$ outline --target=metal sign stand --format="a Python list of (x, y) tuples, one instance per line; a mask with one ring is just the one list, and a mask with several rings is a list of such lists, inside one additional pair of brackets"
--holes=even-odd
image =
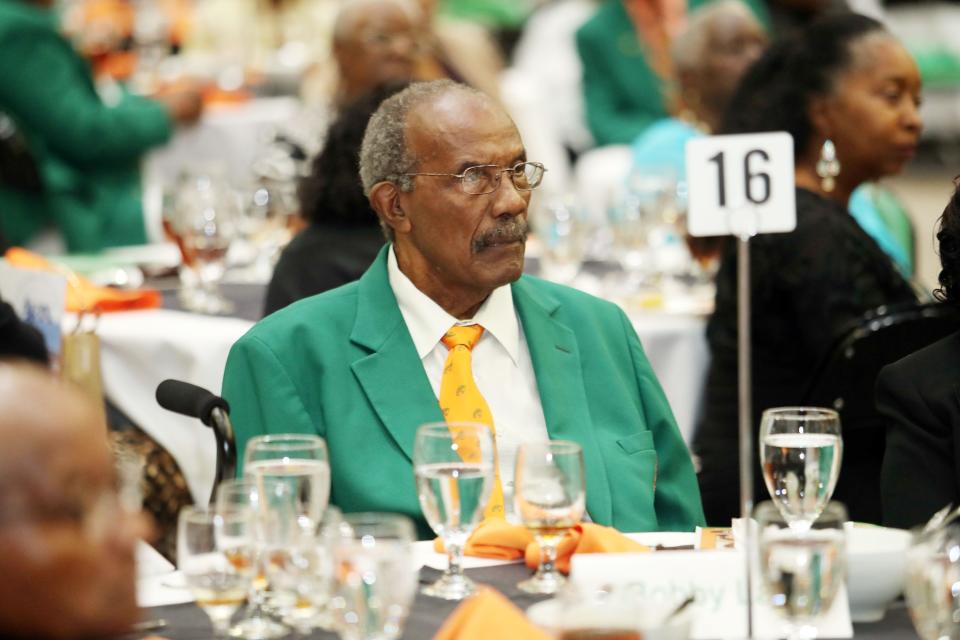
[(731, 227), (737, 238), (737, 261), (738, 383), (739, 425), (739, 465), (741, 516), (743, 523), (743, 548), (745, 559), (746, 583), (747, 639), (753, 638), (753, 593), (752, 576), (753, 554), (753, 533), (751, 519), (754, 499), (753, 490), (753, 456), (757, 455), (753, 443), (751, 347), (752, 342), (750, 309), (751, 303), (749, 241), (757, 233), (758, 219), (757, 213), (752, 207), (740, 211), (741, 216), (731, 215)]

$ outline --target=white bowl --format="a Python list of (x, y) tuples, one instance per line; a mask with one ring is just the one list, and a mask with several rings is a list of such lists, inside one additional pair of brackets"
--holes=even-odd
[(874, 622), (882, 619), (887, 607), (903, 590), (905, 575), (906, 553), (912, 537), (908, 531), (867, 525), (853, 525), (847, 527), (847, 586), (851, 617), (854, 622)]

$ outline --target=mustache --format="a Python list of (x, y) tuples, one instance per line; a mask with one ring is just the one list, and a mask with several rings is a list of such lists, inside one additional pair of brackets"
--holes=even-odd
[(518, 242), (525, 243), (529, 232), (529, 226), (525, 218), (518, 216), (499, 224), (495, 227), (487, 231), (475, 240), (473, 246), (475, 251), (480, 251), (488, 247), (506, 243)]

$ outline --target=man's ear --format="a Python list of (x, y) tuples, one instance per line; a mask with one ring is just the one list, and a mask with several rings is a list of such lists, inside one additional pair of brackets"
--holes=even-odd
[(410, 228), (410, 221), (403, 210), (400, 200), (401, 192), (393, 182), (380, 182), (373, 186), (369, 195), (371, 205), (383, 222), (393, 229), (395, 233), (408, 233)]

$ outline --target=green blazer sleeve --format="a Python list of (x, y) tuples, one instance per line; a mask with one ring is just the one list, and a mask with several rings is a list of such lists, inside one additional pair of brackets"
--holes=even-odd
[(17, 14), (8, 6), (0, 6), (0, 108), (15, 118), (29, 137), (77, 169), (134, 162), (146, 150), (167, 140), (172, 132), (172, 124), (164, 108), (157, 102), (133, 96), (112, 107), (105, 105), (94, 90), (89, 69), (67, 40), (56, 32), (52, 19), (45, 20), (43, 15)]
[[(223, 396), (229, 401), (231, 418), (235, 432), (237, 452), (244, 452), (248, 441), (253, 437), (270, 433), (297, 433), (325, 435), (322, 418), (305, 403), (298, 387), (276, 355), (268, 345), (255, 336), (247, 334), (232, 347), (226, 365), (223, 384)], [(238, 473), (243, 473), (242, 458), (238, 463)]]
[(658, 466), (654, 500), (658, 524), (661, 531), (687, 531), (706, 524), (696, 477), (689, 451), (683, 440), (665, 394), (650, 365), (635, 331), (628, 318), (622, 313), (621, 318), (629, 346), (647, 427), (652, 434), (658, 458)]

